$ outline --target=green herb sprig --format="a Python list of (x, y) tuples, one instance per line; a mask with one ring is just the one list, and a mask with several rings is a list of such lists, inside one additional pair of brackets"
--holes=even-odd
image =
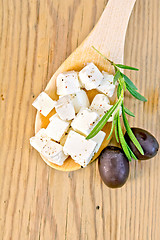
[(139, 69), (121, 64), (116, 64), (101, 53), (93, 46), (92, 46), (94, 50), (98, 52), (105, 60), (109, 61), (114, 68), (115, 69), (115, 73), (113, 81), (113, 85), (114, 84), (118, 83), (117, 90), (117, 96), (118, 100), (116, 102), (109, 110), (101, 119), (86, 138), (86, 139), (90, 139), (94, 137), (105, 125), (110, 117), (115, 116), (113, 118), (111, 130), (109, 135), (107, 139), (109, 139), (112, 135), (113, 131), (115, 131), (115, 133), (116, 141), (121, 144), (123, 150), (125, 154), (129, 161), (131, 161), (131, 157), (132, 158), (136, 160), (138, 159), (136, 157), (126, 142), (123, 133), (120, 118), (120, 111), (122, 111), (122, 117), (125, 128), (131, 140), (142, 155), (144, 155), (143, 149), (142, 148), (132, 131), (128, 122), (126, 115), (127, 114), (130, 116), (135, 117), (135, 115), (128, 109), (124, 106), (124, 93), (127, 89), (128, 90), (130, 94), (140, 101), (146, 102), (148, 100), (143, 96), (137, 92), (137, 88), (134, 84), (126, 75), (122, 73), (120, 69), (126, 69), (138, 71)]

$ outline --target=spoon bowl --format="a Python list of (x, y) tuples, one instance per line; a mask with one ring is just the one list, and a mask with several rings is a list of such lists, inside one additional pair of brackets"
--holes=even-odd
[[(87, 63), (92, 62), (98, 67), (100, 71), (105, 71), (111, 74), (114, 74), (114, 70), (110, 63), (103, 59), (92, 47), (92, 46), (96, 47), (99, 51), (116, 63), (123, 63), (124, 49), (126, 31), (130, 15), (132, 11), (134, 4), (136, 0), (123, 0), (119, 1), (115, 0), (110, 0), (107, 5), (101, 17), (98, 22), (94, 28), (88, 36), (82, 43), (62, 64), (54, 74), (47, 85), (45, 91), (53, 100), (58, 100), (58, 96), (56, 93), (56, 79), (59, 73), (73, 70), (76, 71), (80, 71)], [(69, 156), (61, 167), (48, 161), (45, 157), (41, 155), (42, 159), (51, 167), (63, 171), (72, 171), (80, 169), (81, 167), (79, 164), (75, 163), (73, 159)], [(46, 128), (49, 123), (49, 119), (55, 112), (54, 108), (47, 117), (42, 116), (39, 112), (37, 112), (35, 124), (35, 134), (42, 128)], [(107, 123), (103, 129), (106, 133), (106, 136), (98, 152), (94, 156), (92, 160), (93, 161), (98, 157), (101, 152), (108, 144), (110, 140), (107, 140), (111, 127), (111, 123)], [(98, 92), (96, 90), (87, 91), (87, 94), (91, 104), (91, 102), (94, 97)], [(114, 103), (115, 99), (114, 96), (111, 100), (111, 103)]]

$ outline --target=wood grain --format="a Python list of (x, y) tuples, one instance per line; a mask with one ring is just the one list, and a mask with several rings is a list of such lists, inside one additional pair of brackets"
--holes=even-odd
[[(96, 161), (85, 169), (69, 173), (59, 172), (48, 167), (41, 159), (38, 153), (29, 146), (29, 139), (34, 133), (34, 123), (36, 111), (31, 106), (32, 101), (44, 88), (55, 71), (65, 59), (82, 41), (88, 34), (99, 18), (107, 2), (102, 0), (70, 0), (66, 1), (58, 0), (28, 0), (24, 1), (12, 0), (0, 0), (0, 140), (0, 239), (6, 240), (13, 239), (51, 240), (76, 239), (85, 240), (90, 239), (119, 240), (159, 240), (160, 232), (160, 172), (159, 154), (152, 161), (140, 162), (132, 161), (130, 177), (127, 183), (123, 188), (116, 190), (110, 190), (101, 182)], [(143, 104), (126, 95), (126, 104), (137, 114), (135, 119), (129, 118), (130, 125), (142, 127), (153, 133), (159, 139), (159, 122), (160, 114), (159, 110), (160, 54), (160, 4), (158, 0), (137, 0), (127, 31), (124, 62), (130, 65), (140, 67), (140, 73), (128, 72), (142, 93), (148, 98), (148, 102)]]

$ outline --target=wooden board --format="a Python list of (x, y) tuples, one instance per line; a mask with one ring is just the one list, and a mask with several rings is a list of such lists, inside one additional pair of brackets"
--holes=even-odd
[[(36, 0), (16, 1), (0, 0), (0, 7), (0, 185), (0, 240), (19, 239), (63, 240), (67, 239), (94, 240), (147, 240), (158, 240), (160, 235), (160, 163), (158, 154), (152, 161), (140, 162), (132, 162), (129, 180), (123, 188), (116, 190), (110, 190), (102, 183), (99, 176), (97, 162), (92, 163), (89, 167), (71, 173), (59, 172), (48, 167), (42, 160), (37, 152), (29, 146), (29, 139), (34, 133), (34, 123), (36, 112), (31, 105), (34, 99), (45, 87), (51, 76), (65, 59), (82, 41), (88, 34), (99, 18), (107, 2), (103, 0), (80, 0)], [(128, 27), (126, 38), (124, 63), (141, 68), (139, 73), (126, 72), (135, 82), (138, 88), (148, 99), (147, 103), (143, 104), (126, 95), (126, 104), (136, 115), (135, 119), (129, 118), (130, 125), (144, 128), (152, 132), (159, 140), (159, 121), (160, 117), (159, 110), (159, 89), (160, 75), (159, 71), (160, 61), (160, 48), (159, 44), (160, 38), (159, 34), (160, 30), (160, 5), (159, 0), (137, 0)]]

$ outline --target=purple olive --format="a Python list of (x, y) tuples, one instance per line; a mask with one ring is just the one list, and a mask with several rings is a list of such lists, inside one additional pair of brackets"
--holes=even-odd
[(124, 136), (127, 143), (135, 155), (139, 160), (146, 160), (151, 158), (155, 156), (156, 155), (159, 148), (159, 145), (157, 141), (154, 136), (145, 130), (144, 129), (136, 128), (131, 128), (135, 136), (139, 142), (144, 152), (144, 155), (141, 154), (130, 139), (127, 133), (127, 131)]
[(117, 148), (119, 147), (108, 146), (102, 151), (99, 157), (98, 165), (99, 167), (99, 172), (101, 177), (103, 181), (108, 187), (113, 188), (119, 188), (123, 186), (127, 180), (129, 175), (129, 164), (128, 160), (125, 155), (121, 148)]

